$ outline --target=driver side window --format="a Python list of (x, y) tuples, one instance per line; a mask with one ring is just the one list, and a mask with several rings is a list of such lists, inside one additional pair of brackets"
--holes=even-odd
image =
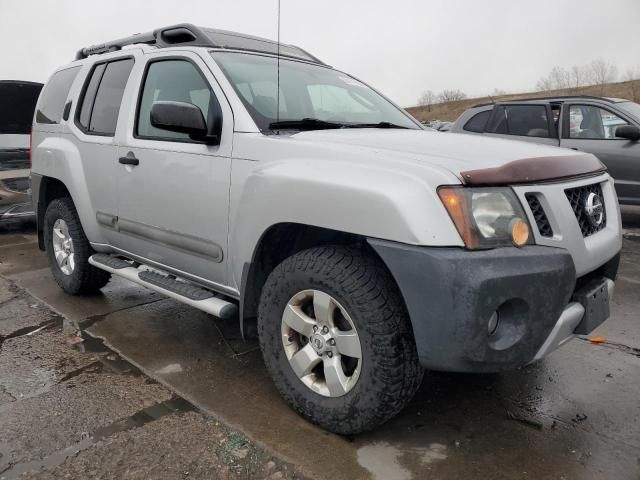
[(602, 140), (617, 139), (615, 132), (618, 126), (628, 125), (627, 122), (609, 111), (595, 106), (585, 105), (571, 105), (569, 112), (569, 138), (574, 139), (581, 139)]
[(188, 134), (159, 129), (151, 125), (150, 114), (153, 103), (157, 101), (172, 101), (189, 103), (198, 107), (209, 127), (212, 120), (212, 113), (217, 105), (214, 94), (205, 79), (195, 66), (187, 60), (156, 60), (148, 66), (143, 85), (143, 89), (138, 110), (135, 135), (140, 138), (163, 140), (179, 140), (190, 141)]

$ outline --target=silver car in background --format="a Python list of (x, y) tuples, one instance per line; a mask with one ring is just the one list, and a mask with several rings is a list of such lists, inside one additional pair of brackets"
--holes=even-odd
[(569, 96), (516, 100), (476, 106), (464, 112), (456, 121), (450, 131), (456, 133), (484, 135), (514, 139), (563, 147), (594, 154), (604, 164), (615, 181), (615, 186), (620, 204), (640, 205), (640, 104), (623, 99), (581, 96)]
[(30, 132), (36, 103), (43, 84), (25, 81), (1, 80), (0, 86), (0, 221), (11, 218), (29, 217), (34, 215), (30, 197), (30, 169), (29, 154)]

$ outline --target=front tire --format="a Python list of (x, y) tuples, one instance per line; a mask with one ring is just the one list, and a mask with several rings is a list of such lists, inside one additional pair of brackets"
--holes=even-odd
[(83, 230), (72, 200), (66, 197), (53, 200), (47, 207), (44, 218), (43, 227), (45, 247), (53, 276), (60, 287), (67, 293), (73, 295), (94, 294), (107, 284), (110, 278), (110, 273), (92, 266), (88, 261), (89, 257), (95, 253), (88, 241)]
[(258, 335), (265, 363), (280, 394), (303, 417), (327, 430), (341, 434), (355, 434), (372, 429), (396, 415), (411, 399), (421, 383), (423, 371), (419, 363), (409, 318), (398, 288), (389, 273), (375, 256), (359, 248), (339, 246), (322, 246), (300, 252), (283, 261), (269, 276), (262, 291), (258, 314)]

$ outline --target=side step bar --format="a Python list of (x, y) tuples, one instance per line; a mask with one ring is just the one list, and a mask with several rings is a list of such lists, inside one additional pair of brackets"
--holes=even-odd
[(88, 259), (91, 265), (163, 294), (174, 299), (223, 319), (229, 319), (237, 316), (237, 308), (235, 304), (215, 296), (213, 292), (183, 281), (178, 280), (171, 276), (164, 275), (143, 265), (136, 267), (133, 263), (105, 254), (94, 254)]

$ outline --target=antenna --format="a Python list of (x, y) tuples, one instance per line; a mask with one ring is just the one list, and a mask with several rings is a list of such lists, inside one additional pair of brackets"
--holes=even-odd
[[(277, 17), (277, 87), (276, 116), (276, 122), (279, 122), (279, 114), (280, 92), (280, 17), (281, 19), (280, 8), (281, 0), (278, 0)], [(279, 133), (279, 130), (276, 132)]]

